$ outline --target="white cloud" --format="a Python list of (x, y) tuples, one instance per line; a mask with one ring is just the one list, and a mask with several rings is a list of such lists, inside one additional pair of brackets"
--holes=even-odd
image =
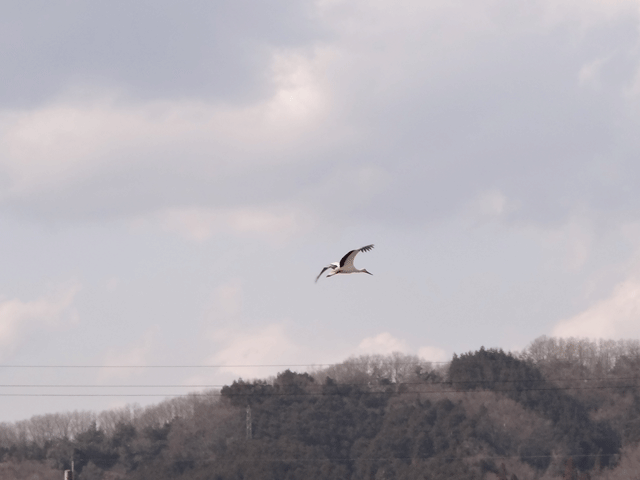
[[(396, 352), (411, 354), (413, 350), (406, 341), (395, 337), (388, 332), (383, 332), (375, 336), (366, 338), (361, 341), (357, 348), (357, 354), (376, 354), (387, 355)], [(449, 360), (445, 350), (438, 347), (432, 346), (421, 346), (417, 351), (418, 356), (426, 360), (435, 362)]]
[(600, 85), (600, 75), (604, 65), (605, 65), (609, 58), (607, 57), (602, 57), (591, 61), (583, 65), (579, 71), (578, 76), (578, 82), (580, 86), (590, 86), (597, 89)]
[(430, 346), (424, 346), (419, 348), (417, 353), (419, 357), (425, 360), (435, 362), (441, 362), (450, 360), (450, 356), (446, 352), (444, 349), (438, 347)]
[(362, 354), (381, 354), (386, 355), (395, 352), (400, 352), (407, 353), (410, 349), (407, 343), (403, 340), (393, 337), (389, 332), (383, 332), (374, 337), (367, 337), (361, 341), (357, 348), (358, 352)]
[[(511, 163), (555, 157), (545, 150), (524, 152), (522, 161), (501, 150), (512, 143), (520, 145), (550, 119), (566, 125), (565, 113), (576, 111), (574, 103), (558, 104), (555, 98), (568, 99), (563, 89), (547, 91), (545, 86), (563, 84), (564, 69), (553, 70), (545, 46), (556, 42), (537, 41), (550, 36), (546, 16), (571, 27), (576, 17), (602, 18), (602, 12), (619, 15), (638, 3), (634, 0), (609, 1), (537, 0), (515, 8), (503, 0), (485, 2), (440, 0), (432, 2), (406, 1), (400, 6), (387, 2), (319, 2), (319, 17), (333, 34), (305, 48), (262, 48), (259, 56), (270, 68), (263, 83), (274, 84), (271, 96), (244, 103), (226, 103), (188, 94), (179, 100), (140, 100), (110, 92), (68, 94), (36, 108), (0, 112), (0, 202), (10, 205), (26, 201), (31, 208), (18, 211), (72, 216), (71, 209), (83, 209), (84, 215), (147, 215), (159, 211), (166, 228), (201, 241), (221, 230), (273, 236), (276, 230), (286, 237), (308, 216), (300, 197), (340, 220), (356, 208), (372, 207), (362, 219), (391, 212), (393, 217), (417, 218), (415, 205), (430, 205), (419, 212), (426, 216), (436, 203), (455, 209), (469, 201), (469, 194), (498, 184)], [(477, 201), (480, 215), (500, 217), (512, 211), (521, 194), (488, 191)], [(596, 79), (599, 59), (574, 72), (585, 82)], [(293, 178), (291, 184), (264, 187), (277, 182), (259, 174), (282, 166), (281, 178)], [(579, 127), (564, 138), (560, 151), (574, 151), (571, 139), (581, 139)], [(523, 55), (517, 47), (535, 39), (535, 47)], [(552, 197), (554, 184), (567, 184), (561, 176), (548, 183)], [(469, 171), (473, 185), (460, 182), (463, 171)], [(314, 164), (307, 172), (284, 168)], [(289, 202), (286, 207), (273, 206), (265, 199)], [(419, 159), (430, 167), (422, 172), (414, 163)], [(554, 139), (533, 138), (536, 147)], [(543, 71), (547, 82), (528, 76)], [(325, 184), (330, 194), (324, 197), (317, 191)], [(588, 51), (586, 58), (595, 58), (602, 53)], [(440, 188), (453, 198), (441, 199)], [(379, 38), (385, 38), (384, 48), (379, 48)]]
[[(119, 366), (123, 365), (134, 366), (146, 366), (150, 364), (150, 358), (153, 353), (155, 343), (154, 339), (155, 333), (155, 329), (150, 329), (135, 343), (125, 348), (116, 349), (112, 348), (107, 349), (103, 356), (103, 364), (106, 366)], [(144, 369), (124, 368), (104, 368), (99, 371), (98, 376), (99, 381), (116, 378), (126, 378), (144, 373)]]
[(617, 285), (609, 297), (599, 301), (579, 314), (559, 322), (552, 330), (552, 335), (562, 337), (618, 338), (640, 338), (640, 279), (629, 279)]
[(588, 261), (593, 248), (595, 234), (590, 215), (582, 213), (569, 218), (565, 223), (558, 226), (530, 226), (526, 228), (540, 243), (547, 252), (550, 259), (549, 264), (555, 266), (559, 265), (568, 271), (580, 269)]
[[(0, 173), (6, 184), (0, 194), (0, 200), (27, 199), (39, 194), (53, 195), (70, 188), (94, 183), (101, 186), (110, 181), (123, 182), (133, 171), (154, 171), (143, 180), (161, 199), (166, 183), (157, 174), (163, 172), (175, 181), (186, 176), (201, 180), (206, 179), (225, 185), (224, 179), (251, 172), (253, 168), (303, 162), (305, 158), (291, 153), (299, 146), (308, 144), (331, 103), (323, 87), (322, 73), (326, 55), (321, 51), (304, 54), (294, 51), (281, 50), (273, 53), (271, 76), (276, 88), (271, 98), (249, 105), (231, 106), (220, 103), (190, 100), (157, 100), (128, 103), (116, 93), (92, 92), (62, 97), (46, 105), (31, 109), (0, 111)], [(255, 220), (242, 218), (239, 228), (257, 228), (250, 225)], [(121, 184), (109, 194), (116, 195), (122, 192)], [(97, 200), (90, 197), (83, 200), (87, 203)]]
[[(33, 110), (3, 112), (0, 124), (0, 166), (10, 181), (10, 186), (5, 195), (9, 197), (22, 196), (57, 185), (71, 183), (95, 174), (95, 169), (106, 162), (117, 163), (105, 153), (119, 150), (127, 146), (137, 137), (144, 137), (150, 133), (139, 112), (125, 111), (105, 99), (92, 104), (75, 105), (67, 103), (60, 103)], [(160, 132), (158, 141), (165, 135)]]
[(630, 100), (637, 100), (640, 96), (640, 63), (636, 68), (635, 73), (633, 79), (629, 83), (623, 92), (626, 98)]
[(175, 232), (187, 238), (197, 241), (203, 241), (220, 234), (249, 235), (262, 237), (278, 242), (286, 240), (295, 235), (305, 232), (313, 224), (310, 213), (305, 215), (300, 209), (280, 208), (205, 208), (193, 207), (191, 208), (175, 208), (166, 210), (158, 214), (159, 222), (164, 230)]
[(71, 307), (74, 299), (81, 287), (76, 284), (59, 287), (56, 291), (32, 301), (23, 301), (18, 299), (6, 300), (0, 300), (0, 346), (2, 346), (2, 354), (5, 356), (17, 350), (24, 339), (30, 333), (39, 328), (52, 329), (65, 326), (71, 321), (75, 321), (75, 315)]
[(279, 85), (279, 89), (268, 105), (269, 119), (273, 122), (284, 122), (289, 128), (293, 118), (304, 122), (325, 113), (329, 103), (322, 73), (326, 64), (331, 59), (331, 51), (327, 49), (316, 49), (313, 60), (301, 53), (291, 52), (279, 52), (274, 57), (273, 69), (275, 82)]
[[(209, 359), (210, 363), (218, 365), (230, 365), (222, 369), (223, 372), (230, 372), (243, 378), (262, 378), (282, 370), (282, 367), (258, 367), (262, 365), (300, 364), (304, 350), (298, 346), (287, 332), (286, 325), (279, 323), (274, 323), (261, 328), (253, 328), (245, 330), (226, 329), (215, 332), (212, 338), (218, 346), (216, 353)], [(241, 365), (249, 365), (249, 367), (241, 367)]]
[(343, 166), (336, 169), (331, 176), (318, 186), (316, 194), (330, 202), (331, 197), (339, 195), (345, 205), (365, 206), (378, 196), (386, 191), (392, 183), (391, 176), (387, 170), (379, 165), (373, 165), (372, 164), (357, 167)]
[(484, 192), (477, 197), (472, 202), (469, 209), (472, 216), (482, 219), (503, 218), (507, 215), (517, 210), (517, 205), (511, 201), (500, 191), (496, 189), (491, 189)]
[(544, 10), (544, 17), (548, 25), (554, 25), (561, 22), (572, 21), (579, 21), (579, 26), (584, 30), (604, 21), (609, 21), (621, 15), (625, 15), (637, 13), (640, 9), (640, 2), (636, 0), (543, 0), (538, 3)]
[(214, 302), (210, 315), (222, 315), (226, 320), (238, 319), (242, 311), (243, 295), (241, 281), (236, 279), (216, 288), (214, 294)]

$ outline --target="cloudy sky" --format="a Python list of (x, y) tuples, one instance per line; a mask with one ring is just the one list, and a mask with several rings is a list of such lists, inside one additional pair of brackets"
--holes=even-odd
[[(29, 1), (3, 3), (0, 19), (0, 373), (2, 385), (82, 384), (102, 387), (72, 388), (0, 387), (0, 394), (105, 394), (184, 393), (193, 385), (213, 385), (277, 372), (263, 365), (307, 365), (340, 361), (351, 355), (400, 351), (436, 361), (482, 346), (520, 349), (540, 335), (638, 339), (640, 331), (640, 0), (354, 0), (112, 1)], [(2, 422), (45, 412), (156, 402), (157, 397), (0, 397)], [(355, 264), (374, 273), (313, 280), (322, 267), (352, 249), (371, 243), (377, 248), (359, 255)], [(226, 368), (108, 368), (113, 366), (233, 365)], [(177, 387), (131, 388), (110, 385), (181, 385)], [(56, 368), (61, 365), (101, 366), (105, 368)]]

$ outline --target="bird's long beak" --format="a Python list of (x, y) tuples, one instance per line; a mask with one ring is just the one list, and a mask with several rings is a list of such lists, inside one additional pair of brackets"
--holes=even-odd
[(373, 274), (366, 270), (364, 271), (370, 275), (371, 275)]

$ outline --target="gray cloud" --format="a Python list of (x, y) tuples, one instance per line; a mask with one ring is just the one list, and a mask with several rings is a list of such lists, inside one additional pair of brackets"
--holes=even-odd
[(67, 2), (27, 1), (4, 6), (0, 26), (0, 62), (3, 66), (0, 76), (0, 105), (11, 107), (37, 104), (73, 86), (117, 88), (123, 92), (138, 98), (177, 97), (199, 97), (233, 102), (248, 102), (268, 95), (272, 88), (266, 70), (269, 66), (269, 50), (273, 48), (304, 46), (323, 35), (309, 3), (284, 0), (265, 3), (245, 0), (216, 2), (197, 1), (187, 2), (160, 1)]
[[(50, 303), (46, 294), (54, 284), (83, 285), (67, 308), (76, 323), (33, 333), (6, 358), (12, 364), (98, 364), (114, 356), (164, 365), (206, 363), (236, 340), (229, 324), (249, 333), (285, 330), (290, 353), (305, 352), (296, 362), (329, 363), (340, 352), (382, 337), (416, 351), (425, 344), (451, 352), (493, 346), (521, 349), (535, 337), (590, 322), (590, 334), (633, 334), (636, 320), (617, 301), (638, 286), (640, 74), (638, 0), (422, 1), (320, 0), (316, 2), (229, 2), (174, 4), (162, 1), (151, 3), (26, 2), (4, 7), (0, 20), (0, 265), (0, 304), (19, 307), (22, 316)], [(357, 265), (375, 273), (313, 282), (320, 268), (349, 249), (375, 242), (376, 250), (358, 258)], [(57, 404), (17, 402), (6, 409), (6, 419), (54, 410), (87, 408), (86, 397)], [(69, 383), (66, 372), (33, 372), (30, 382)], [(147, 384), (166, 372), (136, 372)], [(215, 372), (205, 381), (218, 384), (229, 380)], [(269, 351), (256, 362), (280, 363)], [(177, 371), (171, 382), (194, 383)], [(107, 400), (98, 399), (88, 408), (106, 408)], [(616, 325), (606, 323), (611, 314), (619, 316)], [(89, 371), (81, 381), (95, 383)]]
[[(512, 217), (540, 221), (556, 221), (577, 206), (585, 204), (618, 210), (627, 199), (618, 193), (628, 179), (637, 177), (638, 167), (623, 151), (635, 149), (636, 143), (625, 131), (637, 129), (638, 117), (629, 111), (628, 105), (639, 101), (625, 98), (624, 91), (633, 81), (638, 62), (633, 56), (638, 40), (636, 15), (587, 30), (580, 38), (571, 20), (560, 24), (551, 31), (533, 22), (521, 30), (497, 29), (464, 46), (439, 56), (435, 62), (430, 55), (421, 54), (423, 49), (431, 53), (432, 45), (417, 41), (404, 63), (398, 65), (391, 56), (378, 58), (376, 71), (368, 72), (374, 80), (399, 70), (396, 81), (376, 90), (363, 84), (359, 90), (355, 84), (362, 76), (342, 82), (345, 103), (350, 99), (349, 120), (360, 125), (365, 122), (370, 133), (362, 153), (374, 163), (383, 162), (399, 179), (398, 186), (370, 210), (372, 216), (385, 211), (392, 215), (414, 217), (419, 210), (430, 216), (447, 215), (488, 188), (498, 188), (521, 206)], [(611, 58), (601, 69), (598, 88), (578, 85), (579, 72), (585, 63), (611, 53)], [(604, 162), (615, 166), (622, 175), (616, 180), (603, 178), (598, 171)], [(609, 32), (608, 42), (598, 43)]]
[[(139, 7), (123, 16), (123, 4), (74, 10), (68, 19), (59, 11), (49, 27), (53, 44), (45, 43), (46, 33), (24, 47), (32, 69), (43, 55), (60, 71), (52, 76), (62, 82), (80, 76), (121, 84), (140, 97), (181, 97), (181, 93), (205, 100), (245, 101), (237, 111), (244, 134), (230, 139), (222, 127), (190, 119), (190, 129), (157, 147), (164, 134), (159, 126), (133, 140), (89, 159), (83, 175), (30, 193), (5, 195), (4, 208), (30, 216), (81, 218), (105, 215), (139, 215), (165, 208), (197, 205), (211, 208), (284, 203), (299, 204), (323, 217), (411, 224), (446, 218), (488, 191), (500, 191), (513, 206), (505, 220), (548, 223), (561, 222), (577, 208), (634, 214), (639, 198), (632, 187), (640, 172), (636, 160), (638, 119), (638, 96), (629, 96), (638, 67), (638, 15), (615, 12), (605, 20), (581, 19), (579, 12), (569, 12), (550, 22), (543, 13), (546, 2), (540, 0), (530, 16), (499, 8), (434, 8), (413, 14), (399, 10), (351, 9), (316, 11), (282, 2), (268, 8), (244, 2), (213, 7), (203, 3), (183, 11), (170, 4)], [(312, 81), (320, 85), (321, 105), (326, 111), (300, 130), (295, 116), (271, 136), (271, 120), (256, 121), (265, 113), (243, 113), (243, 109), (269, 100), (281, 87), (274, 76), (272, 46), (310, 46), (315, 42), (317, 49), (302, 50), (301, 57), (311, 66)], [(368, 174), (386, 178), (358, 186)]]

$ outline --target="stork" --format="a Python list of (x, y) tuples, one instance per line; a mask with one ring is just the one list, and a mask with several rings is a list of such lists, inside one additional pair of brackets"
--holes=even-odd
[(318, 280), (324, 272), (330, 269), (332, 270), (327, 276), (327, 278), (338, 274), (363, 273), (372, 274), (365, 269), (360, 270), (354, 267), (354, 260), (357, 254), (361, 251), (366, 252), (374, 248), (374, 244), (371, 244), (358, 249), (352, 250), (345, 254), (339, 262), (334, 262), (324, 267), (315, 280), (317, 282)]

